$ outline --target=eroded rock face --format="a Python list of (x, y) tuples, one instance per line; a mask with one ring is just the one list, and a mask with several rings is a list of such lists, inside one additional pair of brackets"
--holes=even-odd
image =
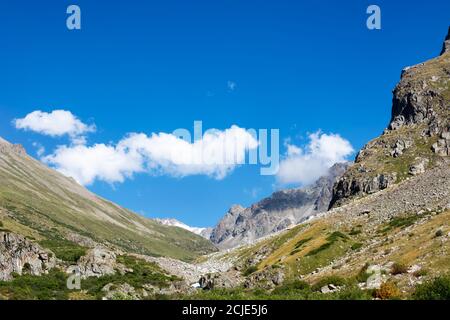
[(220, 248), (226, 249), (241, 245), (250, 243), (257, 239), (285, 229), (306, 219), (310, 216), (317, 213), (326, 211), (331, 200), (333, 184), (339, 176), (343, 174), (348, 165), (344, 163), (334, 165), (329, 171), (329, 174), (319, 179), (316, 183), (311, 186), (304, 188), (281, 190), (247, 208), (239, 206), (233, 206), (214, 229), (211, 234), (211, 241)]
[[(423, 63), (404, 69), (400, 80), (393, 93), (391, 120), (387, 128), (382, 135), (369, 142), (358, 154), (354, 163), (333, 187), (333, 196), (330, 204), (330, 208), (344, 204), (352, 198), (361, 196), (382, 190), (395, 183), (402, 181), (409, 175), (420, 174), (445, 160), (436, 157), (450, 157), (450, 125), (449, 121), (450, 99), (450, 71), (449, 36), (448, 34), (444, 44), (444, 49), (441, 56)], [(417, 161), (416, 156), (426, 160)]]
[(339, 205), (341, 200), (347, 198), (354, 196), (374, 193), (387, 188), (394, 184), (397, 179), (396, 173), (392, 173), (388, 174), (379, 174), (373, 177), (369, 175), (365, 177), (352, 178), (351, 176), (343, 176), (334, 186), (332, 199), (330, 203), (330, 209), (334, 206)]
[(27, 273), (34, 275), (39, 275), (46, 273), (56, 265), (56, 260), (53, 254), (45, 250), (38, 245), (17, 234), (6, 232), (0, 232), (0, 280), (12, 280), (12, 273), (22, 274)]
[(85, 256), (81, 257), (78, 263), (78, 271), (82, 278), (94, 277), (98, 277), (115, 274), (118, 265), (116, 261), (116, 254), (108, 249), (101, 247), (96, 247), (88, 251), (88, 252)]
[(441, 55), (445, 54), (446, 53), (450, 52), (450, 26), (448, 32), (448, 33), (446, 37), (444, 42), (442, 52), (441, 50)]

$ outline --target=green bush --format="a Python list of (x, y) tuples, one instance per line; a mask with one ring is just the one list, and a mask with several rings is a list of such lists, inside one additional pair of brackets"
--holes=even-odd
[(306, 294), (312, 291), (309, 289), (311, 289), (309, 284), (303, 281), (299, 280), (295, 280), (295, 281), (285, 283), (280, 286), (276, 288), (272, 291), (272, 295), (281, 295), (279, 296), (287, 295), (291, 295)]
[(358, 283), (366, 282), (371, 275), (373, 275), (373, 273), (368, 273), (367, 271), (370, 265), (369, 263), (366, 263), (361, 269), (358, 274), (357, 274), (355, 278)]
[(82, 247), (75, 243), (61, 238), (55, 238), (53, 239), (49, 239), (40, 241), (39, 244), (55, 253), (56, 257), (66, 262), (71, 263), (76, 263), (80, 257), (86, 255), (86, 248)]
[(351, 246), (351, 250), (354, 250), (355, 251), (361, 248), (363, 245), (362, 243), (355, 243)]
[(361, 233), (362, 232), (361, 230), (352, 228), (352, 229), (349, 233), (349, 235), (357, 235)]
[(58, 270), (54, 269), (49, 272), (50, 273), (39, 276), (27, 275), (15, 276), (12, 281), (6, 282), (0, 282), (0, 295), (3, 295), (12, 300), (67, 300), (69, 291), (66, 284), (67, 278), (66, 274)]
[(450, 300), (450, 275), (445, 276), (441, 276), (434, 279), (423, 284), (417, 286), (415, 291), (412, 297), (417, 300)]
[(371, 294), (368, 290), (363, 290), (356, 285), (350, 285), (341, 290), (337, 293), (335, 294), (333, 298), (337, 300), (371, 300), (372, 298)]
[(124, 264), (128, 268), (132, 269), (134, 271), (123, 274), (119, 272), (113, 275), (109, 275), (98, 278), (92, 277), (93, 278), (88, 278), (82, 281), (81, 288), (97, 298), (99, 299), (103, 296), (102, 288), (106, 285), (110, 283), (118, 285), (119, 284), (127, 283), (137, 289), (141, 289), (146, 283), (160, 288), (169, 286), (170, 282), (180, 280), (178, 277), (166, 275), (159, 266), (153, 263), (150, 263), (132, 256), (124, 256), (126, 255), (117, 257), (117, 262)]
[(257, 271), (259, 269), (255, 266), (249, 266), (249, 267), (245, 269), (242, 273), (243, 276), (248, 276), (253, 273)]
[(444, 234), (442, 230), (440, 229), (441, 230), (437, 230), (435, 234), (435, 237), (440, 237), (444, 235), (442, 234)]
[(330, 242), (334, 242), (340, 239), (345, 240), (349, 239), (348, 238), (348, 236), (343, 233), (339, 231), (336, 231), (327, 237), (327, 240)]
[(314, 291), (318, 291), (324, 286), (332, 284), (332, 285), (339, 286), (344, 286), (348, 283), (347, 282), (344, 278), (337, 276), (328, 276), (321, 279), (313, 285), (312, 290)]
[(313, 239), (311, 236), (310, 238), (302, 239), (297, 242), (295, 246), (295, 249), (297, 249), (304, 245), (305, 244)]
[(407, 273), (408, 269), (408, 266), (405, 265), (400, 263), (394, 263), (392, 266), (391, 270), (391, 274), (394, 275), (402, 274)]

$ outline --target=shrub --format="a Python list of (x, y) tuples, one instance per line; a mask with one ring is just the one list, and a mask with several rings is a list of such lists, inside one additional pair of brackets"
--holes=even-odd
[(295, 281), (285, 283), (282, 285), (274, 289), (271, 294), (274, 295), (289, 295), (302, 294), (306, 294), (310, 292), (310, 285), (307, 283), (303, 281), (299, 280), (295, 280)]
[(349, 235), (357, 235), (361, 233), (362, 231), (358, 229), (352, 228), (352, 229), (349, 233)]
[(421, 269), (419, 270), (414, 272), (413, 275), (418, 278), (424, 276), (426, 276), (428, 273), (429, 272), (425, 269)]
[(363, 290), (356, 285), (352, 285), (345, 288), (337, 293), (336, 298), (338, 300), (353, 300), (351, 301), (358, 300), (369, 300), (372, 298), (371, 294), (367, 290)]
[(28, 262), (24, 264), (22, 271), (22, 273), (30, 273), (31, 271), (31, 266)]
[(381, 284), (380, 288), (375, 291), (375, 297), (382, 300), (393, 299), (399, 298), (401, 294), (400, 291), (397, 286), (394, 282), (389, 281), (382, 284)]
[(149, 284), (161, 288), (169, 286), (170, 282), (179, 280), (179, 278), (165, 274), (159, 266), (153, 263), (150, 263), (138, 258), (131, 256), (122, 255), (117, 257), (117, 262), (118, 262), (133, 270), (134, 271), (123, 274), (118, 272), (113, 275), (108, 275), (97, 278), (94, 277), (88, 278), (82, 281), (81, 288), (91, 295), (98, 299), (100, 299), (104, 293), (101, 289), (107, 284), (112, 283), (113, 287), (120, 284), (127, 283), (137, 289), (141, 289), (144, 285)]
[(36, 299), (41, 300), (64, 300), (68, 298), (68, 293), (69, 291), (66, 286), (66, 274), (53, 268), (48, 274), (44, 274), (40, 276), (26, 275), (19, 276), (15, 275), (13, 280), (8, 282), (0, 282), (0, 293), (2, 293), (12, 300), (32, 300)]
[(257, 271), (258, 270), (256, 266), (251, 266), (247, 268), (243, 271), (242, 275), (244, 276), (248, 276), (253, 273)]
[(366, 280), (374, 273), (368, 273), (367, 271), (370, 265), (369, 263), (366, 263), (361, 269), (357, 275), (356, 276), (356, 281), (360, 283), (368, 281)]
[(408, 266), (405, 265), (400, 263), (394, 263), (392, 266), (391, 270), (391, 274), (394, 275), (402, 274), (407, 273), (408, 269)]
[(318, 253), (327, 249), (334, 243), (330, 242), (326, 242), (319, 247), (315, 249), (313, 249), (306, 254), (306, 256), (312, 256), (318, 254)]
[(433, 280), (417, 286), (415, 291), (412, 297), (417, 300), (450, 300), (450, 275), (445, 275), (447, 276), (442, 276), (438, 277)]
[(333, 284), (331, 285), (340, 286), (345, 286), (347, 282), (346, 280), (341, 277), (337, 276), (329, 276), (321, 279), (313, 285), (312, 290), (315, 291), (319, 291), (323, 286)]
[(351, 250), (355, 250), (354, 251), (359, 249), (364, 245), (361, 243), (355, 243), (351, 246)]
[(301, 246), (305, 244), (311, 240), (312, 240), (312, 237), (304, 239), (302, 239), (297, 242), (295, 246), (295, 249), (297, 249), (301, 247)]
[(56, 238), (50, 239), (40, 241), (39, 244), (55, 253), (56, 257), (66, 262), (71, 263), (76, 263), (80, 257), (86, 255), (86, 249), (73, 242), (60, 238)]
[(327, 237), (327, 240), (330, 242), (334, 242), (340, 239), (345, 240), (349, 239), (348, 238), (345, 234), (339, 231), (336, 231)]
[(443, 236), (443, 232), (440, 228), (440, 230), (437, 230), (435, 234), (435, 237), (439, 237)]

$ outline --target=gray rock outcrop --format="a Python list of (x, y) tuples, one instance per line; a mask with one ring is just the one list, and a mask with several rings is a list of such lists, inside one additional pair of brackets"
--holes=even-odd
[(56, 259), (52, 253), (43, 249), (43, 248), (20, 235), (8, 232), (0, 232), (0, 280), (11, 280), (14, 272), (20, 275), (27, 273), (34, 275), (39, 275), (46, 273), (56, 265)]
[(116, 262), (116, 254), (109, 250), (102, 247), (96, 247), (90, 250), (89, 250), (87, 254), (79, 259), (77, 266), (78, 266), (78, 271), (83, 279), (90, 277), (98, 277), (115, 274), (115, 271), (118, 266)]

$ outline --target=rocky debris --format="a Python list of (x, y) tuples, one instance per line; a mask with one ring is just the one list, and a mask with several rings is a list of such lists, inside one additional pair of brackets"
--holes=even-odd
[(412, 141), (408, 140), (400, 139), (399, 140), (398, 139), (393, 147), (393, 151), (392, 149), (391, 154), (393, 157), (398, 157), (404, 153), (402, 152), (412, 146)]
[(205, 261), (200, 263), (189, 263), (174, 259), (165, 257), (153, 257), (141, 255), (134, 255), (137, 257), (149, 262), (155, 263), (170, 274), (177, 276), (185, 280), (186, 283), (190, 285), (197, 283), (202, 276), (209, 274), (223, 274), (228, 273), (230, 277), (232, 274), (234, 283), (238, 284), (242, 281), (237, 270), (232, 270), (235, 262), (236, 258), (230, 258), (226, 257), (228, 251), (222, 251), (205, 256)]
[(106, 300), (139, 300), (141, 299), (141, 295), (135, 290), (136, 289), (127, 283), (119, 284), (117, 284), (109, 283), (102, 288), (102, 290), (105, 294), (103, 298), (101, 299)]
[(284, 282), (285, 276), (284, 270), (280, 268), (276, 269), (266, 268), (258, 272), (253, 273), (245, 280), (244, 285), (245, 288), (262, 288), (260, 289), (270, 290), (280, 285)]
[(214, 229), (211, 234), (211, 241), (222, 249), (226, 249), (251, 243), (265, 236), (281, 231), (306, 219), (316, 213), (326, 211), (328, 208), (332, 193), (332, 187), (337, 178), (343, 173), (349, 164), (341, 163), (333, 166), (329, 171), (328, 175), (321, 178), (313, 185), (305, 188), (282, 190), (274, 193), (269, 197), (262, 200), (254, 204), (248, 208), (244, 208), (240, 206), (233, 206), (227, 213)]
[(56, 259), (52, 253), (43, 249), (38, 245), (32, 242), (20, 235), (7, 232), (0, 232), (0, 280), (12, 280), (12, 273), (22, 274), (27, 273), (34, 275), (40, 275), (46, 273), (56, 265)]
[(424, 173), (427, 167), (429, 162), (431, 161), (426, 158), (423, 158), (417, 157), (414, 162), (409, 168), (409, 174), (416, 176), (416, 175)]
[(116, 254), (108, 249), (101, 247), (96, 247), (88, 251), (86, 255), (80, 258), (77, 264), (79, 273), (83, 279), (90, 277), (99, 277), (107, 275), (111, 275), (116, 273), (116, 269), (123, 269), (123, 272), (126, 272), (125, 268), (121, 265), (116, 262)]
[(27, 154), (25, 148), (20, 144), (12, 144), (8, 142), (5, 140), (1, 139), (0, 144), (0, 153), (8, 154), (9, 153), (14, 153), (20, 156), (24, 156)]
[(432, 148), (433, 152), (441, 156), (450, 156), (450, 132), (442, 132), (441, 137), (437, 142), (432, 145)]
[(450, 26), (448, 32), (448, 33), (445, 39), (441, 53), (442, 56), (444, 54), (450, 52)]
[(336, 292), (340, 290), (340, 288), (332, 284), (328, 284), (320, 288), (321, 293), (325, 294), (330, 293)]
[(65, 237), (66, 239), (75, 243), (83, 247), (89, 248), (93, 248), (97, 246), (99, 246), (99, 244), (90, 238), (80, 235), (76, 233), (67, 233)]

